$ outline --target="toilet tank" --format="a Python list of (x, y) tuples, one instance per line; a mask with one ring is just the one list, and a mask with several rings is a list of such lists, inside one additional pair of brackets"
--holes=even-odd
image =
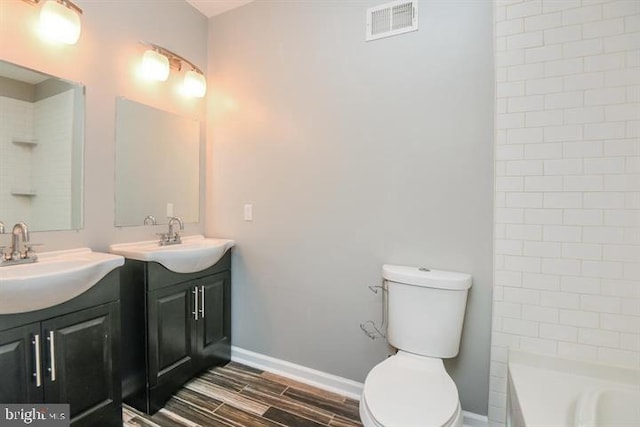
[(389, 343), (398, 349), (412, 353), (437, 358), (451, 358), (458, 354), (468, 292), (473, 278), (468, 274), (405, 266), (383, 265), (383, 275), (388, 293), (388, 313), (387, 336)]

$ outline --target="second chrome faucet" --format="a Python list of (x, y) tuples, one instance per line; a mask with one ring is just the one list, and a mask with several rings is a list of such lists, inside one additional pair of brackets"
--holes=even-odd
[(184, 230), (184, 224), (181, 218), (176, 216), (169, 218), (168, 227), (168, 233), (160, 233), (161, 239), (159, 243), (161, 246), (177, 244), (181, 244), (182, 242), (179, 232), (175, 230), (175, 226), (178, 225), (180, 231)]

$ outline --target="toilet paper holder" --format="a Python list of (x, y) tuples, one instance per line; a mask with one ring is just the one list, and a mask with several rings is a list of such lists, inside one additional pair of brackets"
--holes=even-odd
[(386, 338), (386, 334), (383, 332), (386, 326), (387, 312), (387, 304), (388, 306), (387, 295), (388, 291), (386, 287), (386, 281), (382, 281), (382, 285), (376, 285), (368, 286), (369, 290), (377, 295), (380, 289), (382, 292), (382, 321), (379, 327), (377, 326), (375, 321), (371, 320), (366, 321), (360, 324), (361, 329), (370, 339), (374, 340), (380, 338)]

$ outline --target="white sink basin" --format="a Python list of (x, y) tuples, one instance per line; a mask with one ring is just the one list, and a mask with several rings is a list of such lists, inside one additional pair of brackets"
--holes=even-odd
[(179, 273), (191, 273), (200, 271), (212, 266), (222, 258), (226, 251), (235, 245), (234, 240), (207, 238), (201, 235), (182, 237), (182, 243), (175, 245), (160, 246), (158, 240), (110, 245), (110, 252), (135, 260), (158, 262), (169, 270)]
[(124, 258), (117, 255), (95, 252), (88, 248), (82, 248), (73, 250), (55, 251), (38, 253), (38, 261), (34, 263), (13, 265), (0, 267), (0, 314), (10, 314), (27, 312), (47, 308), (68, 301), (88, 290), (107, 274), (114, 269), (124, 264)]

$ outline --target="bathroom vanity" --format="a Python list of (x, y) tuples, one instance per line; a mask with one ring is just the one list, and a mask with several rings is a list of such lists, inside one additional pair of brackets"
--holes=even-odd
[[(2, 377), (0, 384), (0, 403), (70, 403), (71, 426), (122, 426), (120, 366), (120, 331), (119, 272), (115, 270), (106, 275), (88, 290), (70, 300), (47, 308), (26, 312), (0, 315), (0, 370)], [(33, 292), (31, 298), (38, 299), (43, 292)]]
[(158, 262), (127, 259), (121, 271), (123, 363), (123, 400), (128, 404), (149, 414), (157, 412), (177, 389), (199, 372), (211, 366), (225, 364), (230, 360), (231, 331), (231, 274), (231, 250), (227, 251), (214, 265), (196, 272), (180, 273), (170, 270)]

